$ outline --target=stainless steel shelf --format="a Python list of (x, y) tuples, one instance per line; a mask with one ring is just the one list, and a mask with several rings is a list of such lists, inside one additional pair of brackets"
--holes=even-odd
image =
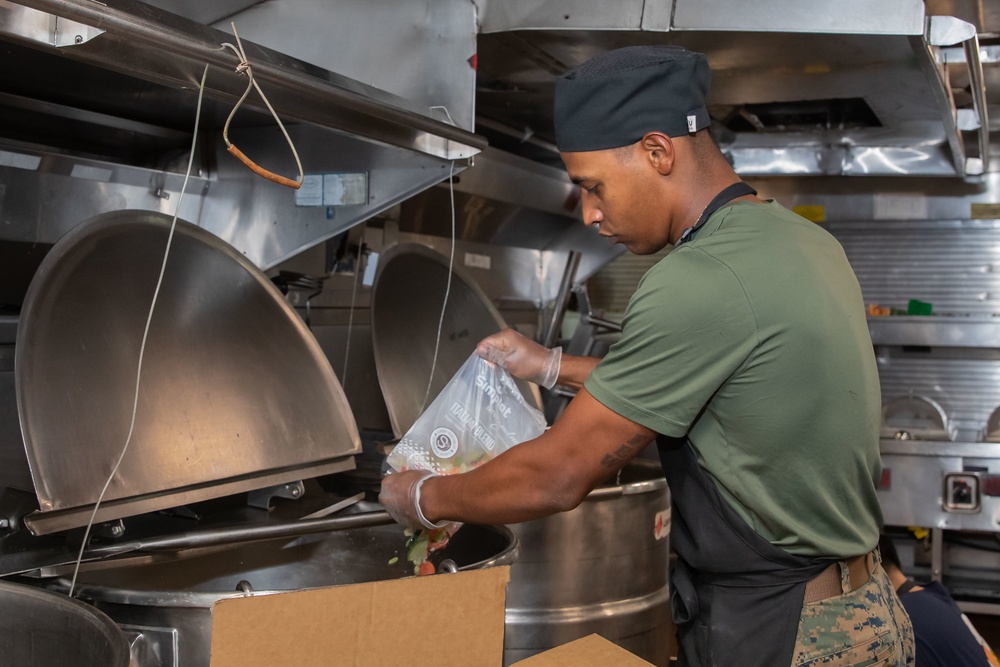
[(903, 346), (929, 346), (987, 348), (1000, 348), (1000, 317), (986, 318), (980, 316), (972, 317), (944, 316), (890, 316), (886, 317), (869, 317), (868, 324), (873, 344), (878, 345)]
[(883, 437), (880, 441), (880, 451), (884, 454), (898, 454), (914, 456), (937, 457), (951, 457), (1000, 458), (1000, 442), (939, 441), (896, 440)]

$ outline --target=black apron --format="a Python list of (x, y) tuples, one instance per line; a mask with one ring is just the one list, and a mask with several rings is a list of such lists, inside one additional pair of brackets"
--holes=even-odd
[(805, 591), (806, 583), (830, 565), (830, 561), (789, 554), (758, 535), (731, 507), (699, 464), (692, 446), (686, 439), (673, 439), (660, 436), (657, 441), (662, 466), (670, 489), (672, 508), (670, 541), (679, 558), (671, 569), (671, 601), (674, 621), (677, 625), (681, 666), (700, 667), (785, 667), (791, 663)]
[[(671, 545), (679, 557), (671, 572), (671, 602), (678, 631), (680, 666), (701, 667), (784, 667), (791, 664), (806, 583), (830, 565), (830, 561), (792, 555), (768, 542), (754, 531), (725, 500), (699, 463), (689, 441), (661, 436), (656, 440), (661, 462), (670, 489), (672, 506)], [(677, 245), (688, 241), (717, 209), (738, 196), (757, 193), (743, 182), (730, 185), (715, 197), (692, 228), (686, 230)]]

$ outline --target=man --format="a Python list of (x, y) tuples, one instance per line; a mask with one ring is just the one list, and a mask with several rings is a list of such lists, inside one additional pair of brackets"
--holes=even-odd
[(898, 554), (891, 539), (884, 535), (879, 541), (879, 548), (887, 574), (913, 624), (916, 647), (916, 667), (987, 667), (1000, 664), (988, 645), (981, 639), (955, 602), (948, 591), (940, 582), (934, 581), (927, 584), (917, 585), (904, 575)]
[(677, 247), (646, 274), (627, 307), (621, 339), (603, 360), (562, 356), (507, 330), (480, 343), (478, 353), (525, 379), (580, 388), (562, 416), (543, 436), (511, 449), (475, 471), (445, 478), (414, 471), (391, 475), (383, 482), (381, 501), (401, 523), (427, 526), (442, 520), (512, 523), (574, 508), (596, 487), (655, 439), (673, 500), (671, 543), (680, 559), (672, 571), (672, 602), (684, 664), (709, 666), (844, 665), (912, 665), (912, 631), (874, 551), (882, 521), (876, 493), (880, 407), (878, 378), (859, 287), (840, 246), (827, 232), (769, 201), (762, 201), (736, 174), (709, 135), (706, 100), (709, 72), (705, 56), (675, 47), (630, 47), (601, 55), (558, 78), (555, 93), (556, 140), (569, 175), (581, 187), (584, 222), (636, 254), (651, 254), (672, 243)]

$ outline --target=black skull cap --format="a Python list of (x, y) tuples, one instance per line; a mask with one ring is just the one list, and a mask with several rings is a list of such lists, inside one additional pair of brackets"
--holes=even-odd
[(672, 137), (693, 134), (709, 126), (710, 118), (705, 103), (709, 88), (710, 72), (705, 55), (677, 46), (662, 45), (625, 47), (601, 54), (572, 69), (557, 79), (555, 89), (554, 116), (556, 143), (561, 152), (583, 152), (622, 147), (634, 143), (651, 131), (660, 131)]

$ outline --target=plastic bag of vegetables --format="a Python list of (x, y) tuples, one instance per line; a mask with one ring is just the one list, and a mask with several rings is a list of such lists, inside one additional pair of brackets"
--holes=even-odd
[(505, 370), (473, 353), (393, 449), (386, 462), (395, 470), (424, 469), (440, 474), (449, 474), (468, 471), (482, 464), (517, 444), (542, 435), (546, 425), (542, 413), (527, 403), (510, 374)]
[[(541, 435), (546, 427), (543, 413), (527, 403), (510, 374), (505, 370), (473, 353), (387, 456), (387, 464), (396, 471), (422, 469), (445, 475), (466, 472), (486, 462), (513, 446)], [(413, 563), (415, 574), (434, 574), (435, 568), (429, 561), (429, 555), (445, 546), (460, 524), (451, 523), (434, 530), (407, 531), (407, 559)]]

